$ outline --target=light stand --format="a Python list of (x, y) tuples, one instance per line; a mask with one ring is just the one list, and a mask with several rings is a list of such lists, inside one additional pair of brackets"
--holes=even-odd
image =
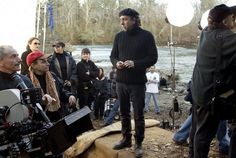
[(172, 84), (171, 88), (172, 86), (172, 91), (175, 91), (176, 85), (175, 78), (176, 80), (175, 73), (175, 54), (176, 56), (175, 51), (174, 43), (175, 44), (173, 41), (173, 33), (172, 26), (170, 23), (170, 39), (168, 41), (168, 46), (170, 51), (171, 59), (171, 76)]
[[(182, 113), (178, 106), (177, 96), (175, 95), (174, 95), (176, 87), (176, 83), (175, 66), (175, 48), (174, 46), (172, 34), (173, 34), (172, 25), (174, 26), (181, 27), (190, 23), (193, 17), (194, 13), (194, 9), (192, 4), (187, 0), (169, 0), (168, 3), (166, 11), (166, 19), (165, 19), (168, 24), (170, 24), (170, 39), (169, 43), (168, 43), (171, 55), (171, 66), (172, 72), (171, 76), (172, 82), (172, 88), (173, 100), (172, 102), (173, 106), (171, 110), (170, 111), (170, 117), (172, 118), (173, 128), (175, 128), (175, 120), (179, 118), (177, 117), (180, 117)], [(178, 115), (176, 114), (174, 113), (178, 113)]]
[(169, 116), (171, 117), (172, 121), (172, 129), (176, 128), (175, 127), (175, 120), (179, 119), (182, 115), (182, 111), (179, 107), (178, 101), (177, 99), (177, 95), (175, 94), (176, 88), (176, 78), (175, 69), (176, 55), (175, 46), (176, 42), (173, 42), (173, 25), (169, 23), (168, 19), (167, 21), (170, 25), (170, 38), (168, 40), (168, 46), (170, 51), (171, 59), (171, 74), (170, 78), (172, 82), (171, 85), (171, 92), (173, 96), (172, 99), (172, 107), (169, 112)]

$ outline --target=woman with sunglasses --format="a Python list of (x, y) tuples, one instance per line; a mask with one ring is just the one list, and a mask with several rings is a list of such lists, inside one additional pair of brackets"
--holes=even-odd
[(22, 53), (21, 60), (22, 58), (21, 67), (21, 74), (24, 75), (28, 74), (28, 66), (26, 62), (26, 58), (28, 54), (34, 51), (39, 50), (40, 44), (40, 40), (36, 37), (31, 37), (28, 41), (26, 48), (26, 51)]

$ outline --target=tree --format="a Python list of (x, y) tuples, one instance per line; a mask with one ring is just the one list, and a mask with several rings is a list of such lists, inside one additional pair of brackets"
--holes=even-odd
[[(121, 29), (118, 15), (121, 10), (128, 7), (136, 9), (140, 14), (141, 21), (142, 27), (152, 32), (156, 40), (158, 45), (166, 45), (168, 38), (170, 35), (170, 25), (165, 22), (166, 15), (166, 11), (167, 3), (159, 3), (155, 0), (84, 0), (59, 0), (57, 1), (51, 1), (53, 4), (54, 10), (55, 28), (53, 34), (48, 31), (48, 35), (54, 39), (61, 39), (66, 42), (73, 44), (109, 44), (113, 42), (113, 39), (116, 33), (120, 31)], [(199, 35), (199, 31), (197, 26), (202, 14), (208, 9), (213, 7), (216, 3), (217, 4), (221, 2), (218, 0), (201, 0), (201, 6), (198, 2), (193, 3), (195, 10), (195, 14), (190, 24), (181, 28), (173, 27), (173, 35), (174, 39), (179, 45), (191, 47), (189, 46), (196, 46), (197, 42), (197, 36)]]

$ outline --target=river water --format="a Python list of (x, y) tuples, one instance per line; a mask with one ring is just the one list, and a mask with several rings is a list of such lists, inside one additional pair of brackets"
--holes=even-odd
[[(193, 68), (195, 63), (196, 55), (196, 49), (188, 49), (180, 47), (172, 47), (171, 49), (168, 47), (158, 47), (158, 60), (156, 64), (156, 68), (163, 72), (167, 74), (171, 74), (174, 66), (175, 68), (175, 74), (177, 74), (178, 75), (181, 82), (186, 82), (186, 83), (191, 79)], [(110, 67), (112, 66), (109, 58), (112, 47), (111, 45), (78, 45), (74, 46), (75, 50), (71, 53), (77, 62), (80, 60), (81, 50), (86, 47), (90, 49), (91, 53), (91, 60), (94, 61), (97, 66), (106, 67)], [(174, 53), (175, 55), (175, 60), (174, 59)]]

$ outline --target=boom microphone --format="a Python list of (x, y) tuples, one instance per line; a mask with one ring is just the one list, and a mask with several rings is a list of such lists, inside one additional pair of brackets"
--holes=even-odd
[(19, 74), (15, 73), (11, 75), (11, 77), (15, 82), (16, 80), (17, 86), (16, 87), (21, 90), (26, 89), (28, 89), (28, 87), (27, 87), (22, 79)]

